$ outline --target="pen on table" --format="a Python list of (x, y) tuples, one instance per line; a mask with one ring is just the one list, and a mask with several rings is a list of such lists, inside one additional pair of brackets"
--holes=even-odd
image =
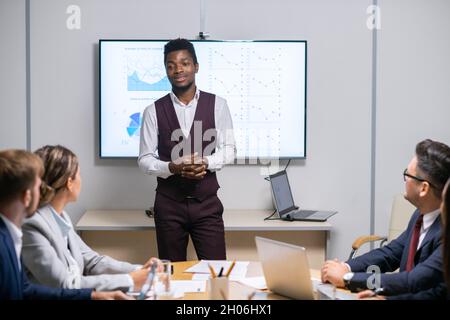
[(148, 276), (144, 284), (141, 289), (141, 291), (139, 295), (138, 300), (142, 300), (144, 299), (146, 294), (151, 288), (152, 287), (153, 281), (155, 274), (157, 263), (153, 262), (155, 263), (152, 263), (150, 271), (149, 270)]
[(372, 291), (376, 294), (374, 295), (382, 295), (384, 291), (384, 289), (382, 288), (377, 288)]
[(372, 290), (373, 292), (373, 297), (377, 297), (378, 296), (383, 295), (384, 289), (382, 288), (376, 288)]
[(225, 267), (221, 267), (220, 271), (219, 272), (218, 277), (222, 277), (223, 272), (224, 268)]
[(234, 259), (230, 267), (226, 273), (225, 276), (228, 277), (229, 277), (229, 276), (231, 273), (236, 263), (236, 259), (235, 261)]
[(208, 267), (210, 271), (212, 278), (216, 278), (216, 274), (213, 268), (209, 263), (208, 266)]

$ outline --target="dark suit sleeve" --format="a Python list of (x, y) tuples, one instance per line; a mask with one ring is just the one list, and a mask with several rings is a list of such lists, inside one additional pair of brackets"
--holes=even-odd
[(375, 275), (370, 273), (366, 273), (369, 266), (379, 266), (381, 274), (380, 277), (381, 282), (380, 284), (386, 295), (396, 295), (411, 292), (413, 293), (425, 290), (438, 285), (443, 282), (442, 267), (442, 247), (440, 237), (440, 232), (434, 233), (433, 241), (430, 242), (430, 246), (426, 258), (415, 266), (410, 272), (386, 273), (387, 272), (392, 272), (399, 268), (404, 251), (408, 248), (408, 240), (415, 222), (419, 213), (416, 211), (410, 220), (407, 230), (385, 247), (377, 249), (351, 260), (347, 262), (355, 274), (354, 275), (349, 285), (350, 290), (354, 291), (362, 290), (367, 288), (368, 277), (371, 283), (374, 279)]
[(393, 240), (387, 245), (381, 248), (373, 250), (365, 254), (355, 258), (347, 261), (353, 273), (366, 272), (368, 267), (373, 265), (377, 265), (380, 269), (381, 272), (392, 272), (399, 268), (402, 255), (407, 241), (409, 227), (408, 230), (402, 233), (398, 238)]
[[(409, 272), (405, 271), (396, 273), (385, 274), (381, 274), (381, 285), (386, 295), (400, 294), (410, 292), (418, 292), (439, 285), (443, 282), (442, 267), (442, 245), (439, 245), (427, 259), (417, 265)], [(367, 279), (372, 275), (367, 273), (357, 272), (354, 276), (351, 281), (349, 288), (354, 291), (356, 291), (367, 288)]]
[(52, 288), (44, 286), (31, 283), (28, 279), (24, 272), (22, 270), (23, 296), (25, 300), (90, 300), (91, 298), (92, 289), (72, 289)]
[(447, 287), (444, 283), (440, 283), (437, 287), (433, 287), (433, 288), (415, 293), (408, 293), (399, 295), (391, 296), (386, 297), (387, 300), (446, 300), (450, 299), (449, 294)]
[(413, 268), (410, 272), (405, 271), (391, 274), (385, 274), (381, 276), (381, 286), (387, 294), (396, 293), (417, 292), (439, 285), (444, 281), (442, 272), (443, 268), (442, 263), (442, 245), (439, 245), (427, 259)]

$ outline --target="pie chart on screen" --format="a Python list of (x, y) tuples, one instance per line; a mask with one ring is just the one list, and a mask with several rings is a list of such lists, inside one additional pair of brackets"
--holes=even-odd
[(131, 137), (134, 136), (139, 136), (139, 131), (141, 124), (141, 119), (139, 111), (138, 113), (131, 114), (130, 118), (131, 120), (128, 127), (127, 128), (128, 135)]

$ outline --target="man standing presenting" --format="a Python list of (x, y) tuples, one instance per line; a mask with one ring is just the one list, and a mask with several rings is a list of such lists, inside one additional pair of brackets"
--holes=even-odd
[(168, 42), (164, 48), (164, 62), (168, 78), (172, 86), (172, 92), (161, 98), (144, 110), (141, 131), (139, 166), (145, 173), (157, 176), (158, 181), (154, 206), (159, 258), (175, 261), (185, 261), (188, 242), (190, 234), (199, 259), (226, 259), (223, 218), (223, 207), (217, 195), (219, 187), (215, 171), (220, 169), (226, 164), (233, 162), (236, 150), (231, 116), (226, 102), (223, 98), (199, 90), (195, 83), (195, 75), (200, 69), (192, 42), (184, 39), (176, 39)]

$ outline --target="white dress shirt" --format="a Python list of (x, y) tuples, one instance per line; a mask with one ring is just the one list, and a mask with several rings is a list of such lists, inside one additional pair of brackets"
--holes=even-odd
[(422, 227), (421, 227), (419, 240), (417, 248), (420, 248), (423, 241), (429, 229), (436, 219), (440, 214), (440, 209), (437, 209), (437, 210), (427, 213), (423, 215), (423, 220)]
[(66, 220), (63, 216), (57, 213), (54, 208), (50, 206), (53, 216), (61, 232), (63, 238), (65, 242), (65, 249), (68, 254), (66, 256), (68, 260), (68, 276), (71, 280), (71, 288), (81, 288), (81, 276), (82, 272), (79, 267), (75, 259), (74, 259), (68, 246), (68, 235), (72, 228), (71, 222)]
[(12, 238), (15, 250), (18, 263), (19, 270), (21, 270), (21, 262), (20, 258), (22, 246), (22, 238), (23, 234), (21, 230), (12, 222), (6, 217), (2, 214), (0, 212), (0, 217), (4, 222)]
[[(158, 154), (158, 126), (155, 105), (154, 102), (144, 110), (140, 135), (140, 150), (138, 160), (138, 165), (145, 173), (158, 176), (162, 178), (166, 178), (172, 175), (169, 169), (169, 162), (161, 161)], [(215, 118), (215, 128), (217, 131), (215, 153), (205, 157), (208, 162), (208, 170), (213, 171), (219, 170), (226, 164), (233, 162), (236, 153), (236, 149), (231, 115), (226, 100), (216, 95), (214, 112)], [(197, 88), (194, 97), (187, 105), (179, 100), (173, 92), (169, 93), (174, 107), (180, 127), (185, 137), (188, 137), (193, 123), (200, 92)]]

